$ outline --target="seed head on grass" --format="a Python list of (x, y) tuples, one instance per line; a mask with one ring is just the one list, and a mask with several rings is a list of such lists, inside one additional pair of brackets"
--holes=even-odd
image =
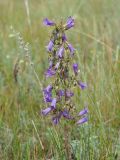
[[(46, 78), (50, 78), (54, 77), (51, 81), (51, 82), (44, 90), (43, 88), (44, 97), (44, 101), (48, 106), (49, 107), (44, 109), (40, 112), (45, 116), (51, 113), (52, 117), (52, 121), (54, 124), (58, 124), (61, 118), (67, 119), (73, 121), (78, 124), (82, 124), (88, 121), (87, 115), (88, 111), (86, 108), (79, 112), (79, 115), (73, 113), (73, 108), (76, 108), (75, 107), (72, 102), (72, 97), (74, 96), (74, 92), (72, 91), (73, 87), (77, 86), (82, 90), (83, 90), (87, 87), (86, 83), (82, 82), (79, 78), (78, 75), (78, 71), (79, 67), (77, 63), (73, 63), (74, 55), (75, 57), (76, 52), (75, 48), (67, 41), (67, 37), (66, 36), (65, 31), (70, 29), (75, 26), (74, 25), (74, 19), (73, 17), (69, 17), (64, 25), (62, 21), (60, 24), (56, 24), (56, 23), (46, 18), (42, 21), (45, 26), (50, 26), (54, 27), (51, 36), (50, 40), (46, 48), (48, 55), (49, 66), (45, 73)], [(82, 118), (78, 120), (77, 121), (78, 116), (82, 116)]]

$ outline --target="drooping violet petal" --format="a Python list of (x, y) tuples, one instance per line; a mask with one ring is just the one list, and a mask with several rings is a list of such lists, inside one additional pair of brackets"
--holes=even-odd
[(58, 124), (62, 115), (62, 114), (61, 110), (60, 112), (57, 116), (52, 118), (53, 123), (56, 125)]
[(51, 103), (51, 108), (55, 109), (56, 107), (56, 100), (57, 102), (56, 98), (53, 98), (52, 102)]
[(79, 81), (78, 82), (79, 87), (83, 90), (87, 87), (87, 84), (83, 82)]
[(58, 117), (53, 117), (52, 120), (55, 125), (56, 125), (60, 122), (59, 121)]
[(64, 47), (62, 45), (58, 51), (58, 53), (57, 53), (59, 58), (62, 58), (63, 56), (64, 51)]
[(64, 43), (67, 39), (66, 35), (64, 33), (62, 36), (62, 40)]
[(44, 100), (47, 104), (47, 102), (52, 102), (52, 93), (50, 92), (45, 91), (47, 90), (43, 90), (44, 94)]
[(70, 18), (69, 16), (66, 23), (67, 25), (73, 23), (74, 23), (74, 19), (70, 16)]
[(74, 54), (75, 50), (71, 44), (68, 44), (68, 47), (70, 51), (72, 57)]
[(57, 62), (54, 69), (57, 70), (60, 64), (60, 62)]
[(75, 95), (74, 94), (72, 91), (66, 91), (66, 95), (67, 97), (71, 97)]
[(43, 21), (43, 24), (47, 26), (54, 26), (55, 24), (53, 21), (49, 20), (47, 19), (49, 18), (45, 18)]
[(88, 121), (88, 118), (86, 117), (84, 117), (78, 121), (77, 120), (77, 124), (82, 124)]
[(49, 107), (45, 109), (40, 112), (45, 116), (52, 110), (51, 107)]
[(53, 66), (53, 61), (50, 60), (49, 63), (49, 68), (50, 70)]
[(53, 88), (52, 85), (48, 85), (44, 90), (44, 91), (49, 92), (51, 92)]
[(58, 93), (59, 96), (64, 96), (64, 90), (59, 90)]
[(70, 116), (69, 112), (66, 110), (64, 110), (62, 114), (64, 115), (62, 116), (68, 119), (75, 119), (71, 116)]
[(79, 64), (75, 63), (73, 65), (73, 69), (76, 76), (78, 72), (78, 65)]
[(50, 90), (49, 92), (45, 89), (43, 89), (43, 92), (45, 96), (52, 96), (52, 94)]
[(54, 44), (52, 40), (51, 39), (49, 43), (46, 47), (48, 52), (51, 52), (54, 45)]
[(88, 113), (88, 109), (86, 107), (85, 109), (81, 110), (78, 115), (79, 116), (81, 116)]
[(74, 26), (74, 17), (73, 19), (70, 15), (70, 18), (69, 16), (65, 25), (65, 29), (67, 30)]
[(51, 69), (50, 67), (49, 69), (47, 69), (46, 73), (45, 71), (46, 78), (54, 76), (56, 73), (56, 71)]
[(45, 97), (44, 95), (44, 100), (47, 104), (47, 102), (52, 102), (52, 97), (51, 97), (47, 95)]

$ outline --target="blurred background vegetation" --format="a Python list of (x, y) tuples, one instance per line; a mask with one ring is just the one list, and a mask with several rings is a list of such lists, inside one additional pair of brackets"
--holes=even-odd
[[(40, 159), (63, 160), (67, 159), (67, 149), (73, 158), (73, 159), (82, 160), (120, 160), (120, 0), (114, 0), (46, 0), (0, 0), (0, 160), (38, 160)], [(41, 90), (30, 66), (26, 60), (25, 54), (18, 41), (19, 37), (16, 37), (12, 30), (19, 32), (23, 38), (25, 43), (29, 42), (30, 48), (30, 54), (41, 83), (44, 87), (48, 83), (44, 78), (44, 71), (48, 66), (47, 55), (45, 47), (49, 41), (49, 36), (51, 31), (51, 27), (45, 27), (42, 22), (44, 18), (48, 17), (50, 19), (59, 22), (62, 18), (65, 22), (68, 16), (75, 16), (75, 27), (67, 32), (68, 40), (78, 51), (78, 59), (75, 60), (79, 63), (82, 80), (87, 82), (88, 88), (86, 91), (80, 92), (80, 89), (76, 90), (76, 95), (74, 99), (78, 111), (83, 108), (85, 102), (88, 106), (89, 110), (89, 122), (82, 126), (75, 126), (68, 121), (62, 120), (59, 126), (53, 126), (50, 117), (42, 117), (40, 114), (40, 110), (45, 107), (43, 101)], [(20, 58), (18, 78), (18, 82), (15, 82), (14, 75), (14, 70), (18, 57)], [(66, 134), (64, 128), (65, 124), (68, 126)], [(67, 145), (66, 142), (66, 136), (67, 138)]]

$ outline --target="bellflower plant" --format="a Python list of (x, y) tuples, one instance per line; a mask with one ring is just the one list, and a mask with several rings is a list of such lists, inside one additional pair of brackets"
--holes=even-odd
[[(88, 109), (86, 108), (79, 112), (79, 114), (75, 114), (71, 111), (75, 108), (72, 102), (72, 97), (74, 96), (74, 92), (72, 91), (73, 87), (77, 86), (82, 90), (83, 90), (87, 87), (86, 83), (85, 83), (80, 80), (79, 81), (78, 73), (79, 67), (77, 63), (72, 62), (76, 52), (75, 48), (69, 43), (66, 36), (65, 31), (68, 30), (74, 26), (74, 19), (73, 17), (69, 17), (64, 25), (61, 21), (61, 23), (57, 25), (54, 21), (48, 20), (46, 17), (43, 21), (44, 26), (50, 26), (54, 27), (51, 36), (50, 40), (46, 48), (48, 53), (49, 66), (45, 73), (46, 78), (52, 78), (51, 82), (44, 90), (43, 88), (44, 102), (46, 103), (47, 107), (40, 112), (45, 116), (49, 114), (53, 115), (52, 116), (52, 121), (54, 124), (58, 124), (61, 118), (67, 119), (73, 121), (77, 124), (82, 124), (88, 121), (87, 115), (88, 113)], [(78, 117), (80, 116), (81, 118)]]

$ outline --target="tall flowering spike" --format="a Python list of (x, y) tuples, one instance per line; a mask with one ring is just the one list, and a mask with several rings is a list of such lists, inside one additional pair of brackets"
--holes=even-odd
[(53, 21), (49, 20), (47, 19), (49, 18), (45, 18), (43, 21), (43, 24), (47, 26), (54, 26), (55, 24)]
[(78, 73), (78, 64), (76, 63), (73, 64), (73, 69), (76, 76)]
[(72, 45), (68, 43), (68, 47), (70, 51), (71, 56), (73, 56), (75, 51), (75, 50)]
[[(58, 24), (58, 25), (54, 22), (46, 18), (43, 22), (45, 26), (54, 26), (54, 28), (50, 37), (50, 40), (47, 46), (48, 56), (48, 60), (49, 60), (48, 64), (48, 68), (45, 73), (46, 78), (51, 77), (49, 78), (53, 77), (50, 83), (47, 87), (43, 89), (44, 99), (45, 103), (46, 103), (50, 106), (47, 108), (42, 110), (42, 114), (45, 116), (51, 113), (52, 117), (52, 121), (55, 125), (59, 124), (61, 118), (70, 120), (78, 124), (82, 124), (88, 121), (87, 117), (88, 109), (86, 108), (77, 113), (72, 114), (73, 108), (75, 108), (75, 104), (72, 102), (72, 98), (74, 95), (74, 93), (72, 89), (76, 86), (81, 88), (83, 91), (87, 86), (87, 84), (82, 82), (78, 79), (78, 65), (77, 63), (73, 63), (74, 58), (75, 48), (69, 43), (65, 33), (66, 31), (74, 26), (74, 19), (73, 17), (69, 17), (64, 25), (62, 25), (63, 23)], [(71, 69), (71, 63), (74, 74), (71, 75), (70, 71)], [(79, 116), (82, 118), (78, 120)]]
[(78, 82), (79, 87), (83, 90), (86, 88), (87, 88), (87, 84), (83, 82), (79, 81)]
[(48, 52), (51, 52), (54, 45), (54, 44), (52, 40), (51, 39), (49, 43), (46, 47)]
[(58, 57), (61, 58), (63, 57), (64, 49), (64, 47), (62, 45), (58, 51)]
[(80, 111), (78, 115), (81, 116), (82, 116), (88, 113), (88, 109), (87, 108), (83, 109), (82, 111)]
[(65, 29), (67, 30), (74, 26), (74, 18), (73, 18), (70, 16), (67, 20), (66, 24), (65, 25)]
[(78, 121), (77, 120), (77, 124), (82, 124), (88, 121), (88, 118), (86, 117), (84, 117)]

